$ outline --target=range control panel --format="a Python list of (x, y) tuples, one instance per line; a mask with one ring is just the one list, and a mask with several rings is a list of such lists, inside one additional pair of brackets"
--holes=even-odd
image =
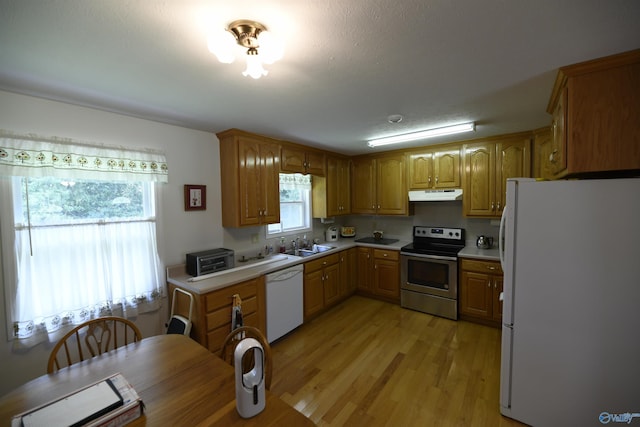
[(415, 239), (416, 237), (421, 238), (444, 239), (457, 240), (464, 240), (464, 229), (452, 228), (431, 227), (427, 226), (414, 226), (414, 230), (413, 235)]

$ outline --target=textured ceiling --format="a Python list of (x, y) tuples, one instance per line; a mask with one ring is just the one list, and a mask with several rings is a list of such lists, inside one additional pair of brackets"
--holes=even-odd
[[(548, 125), (550, 119), (545, 110), (558, 67), (640, 47), (640, 0), (625, 0), (369, 0), (280, 1), (268, 0), (221, 1), (139, 0), (0, 0), (0, 89), (58, 100), (201, 130), (216, 132), (233, 127), (348, 154), (371, 152), (364, 141), (369, 138), (471, 120), (477, 123), (476, 133), (438, 138), (430, 142), (442, 142), (529, 130)], [(242, 77), (243, 63), (221, 64), (207, 49), (207, 31), (237, 19), (253, 19), (264, 23), (273, 33), (285, 38), (285, 58), (268, 67), (270, 75), (258, 80)], [(393, 126), (385, 120), (391, 114), (404, 114), (405, 120)], [(425, 145), (424, 140), (403, 146)]]

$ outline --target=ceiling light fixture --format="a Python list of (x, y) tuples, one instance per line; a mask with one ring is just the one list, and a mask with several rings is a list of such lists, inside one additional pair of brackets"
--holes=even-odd
[(263, 24), (249, 20), (237, 20), (230, 23), (225, 31), (218, 31), (211, 34), (208, 41), (209, 51), (216, 55), (219, 61), (223, 63), (232, 63), (235, 59), (235, 51), (238, 45), (245, 49), (247, 68), (242, 74), (257, 79), (268, 74), (268, 71), (264, 69), (263, 64), (271, 64), (283, 57), (283, 46), (267, 29)]
[(417, 140), (458, 133), (471, 131), (475, 131), (475, 122), (469, 122), (455, 125), (429, 129), (421, 131), (398, 135), (373, 139), (368, 141), (369, 147), (374, 147), (397, 143)]

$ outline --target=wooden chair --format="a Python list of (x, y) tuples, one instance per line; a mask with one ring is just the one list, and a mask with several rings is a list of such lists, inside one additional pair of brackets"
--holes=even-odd
[(132, 322), (124, 318), (112, 316), (106, 316), (87, 321), (75, 327), (61, 338), (50, 353), (47, 368), (47, 373), (53, 373), (60, 369), (128, 344), (142, 339), (142, 335), (138, 327)]
[[(234, 366), (234, 352), (237, 345), (243, 338), (254, 338), (260, 343), (264, 350), (264, 363), (265, 389), (270, 389), (272, 374), (272, 359), (270, 346), (266, 338), (259, 329), (251, 326), (241, 326), (228, 334), (224, 341), (221, 352), (221, 358), (231, 365)], [(247, 366), (242, 372), (248, 372), (254, 363), (251, 356), (245, 359)]]

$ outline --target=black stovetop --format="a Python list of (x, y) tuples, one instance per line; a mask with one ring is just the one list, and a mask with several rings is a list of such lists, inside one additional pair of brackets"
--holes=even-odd
[(465, 245), (465, 236), (464, 229), (436, 227), (418, 226), (414, 226), (413, 235), (413, 242), (401, 248), (402, 252), (425, 255), (430, 255), (456, 257), (459, 251), (463, 249)]

